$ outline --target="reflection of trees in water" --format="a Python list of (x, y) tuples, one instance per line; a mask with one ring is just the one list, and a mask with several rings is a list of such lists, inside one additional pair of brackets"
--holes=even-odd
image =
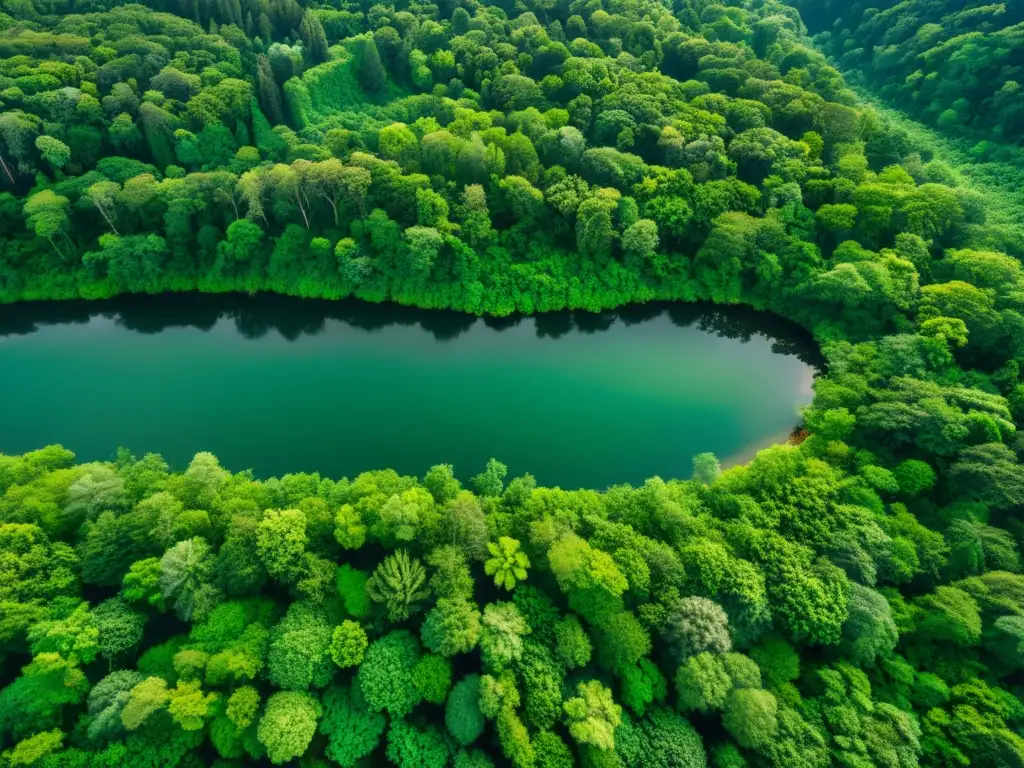
[[(195, 328), (207, 332), (221, 319), (230, 319), (244, 338), (257, 340), (273, 330), (288, 340), (322, 333), (330, 319), (371, 333), (392, 326), (419, 327), (441, 342), (455, 339), (479, 323), (498, 331), (517, 327), (526, 319), (522, 316), (480, 318), (455, 311), (423, 310), (391, 304), (372, 304), (354, 300), (334, 301), (295, 298), (266, 294), (251, 296), (235, 294), (221, 295), (190, 293), (153, 296), (128, 296), (106, 301), (76, 301), (27, 303), (0, 307), (0, 336), (32, 334), (42, 326), (85, 323), (98, 316), (114, 319), (120, 325), (138, 333), (155, 334), (171, 328)], [(531, 318), (538, 337), (556, 339), (573, 332), (591, 334), (605, 331), (618, 322), (632, 327), (666, 315), (675, 326), (683, 328), (694, 326), (707, 333), (745, 342), (758, 335), (770, 340), (775, 353), (795, 356), (805, 363), (821, 370), (824, 363), (817, 345), (804, 329), (774, 314), (741, 307), (677, 303), (650, 303), (597, 313), (566, 311), (540, 314)]]

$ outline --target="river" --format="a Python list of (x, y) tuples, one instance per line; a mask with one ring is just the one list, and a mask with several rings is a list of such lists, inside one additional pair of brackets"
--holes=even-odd
[(118, 445), (137, 453), (158, 452), (179, 469), (198, 451), (211, 451), (231, 470), (252, 469), (259, 478), (309, 470), (335, 478), (385, 466), (419, 476), (436, 463), (450, 463), (463, 480), (480, 471), (492, 455), (508, 465), (511, 477), (529, 471), (544, 485), (603, 488), (616, 483), (639, 483), (650, 476), (688, 477), (693, 454), (710, 450), (726, 461), (783, 439), (799, 422), (798, 409), (811, 400), (810, 381), (822, 362), (812, 339), (800, 329), (776, 317), (741, 308), (654, 304), (598, 314), (561, 312), (548, 315), (495, 319), (354, 302), (328, 302), (261, 295), (253, 297), (188, 294), (94, 302), (39, 303), (0, 307), (0, 451), (11, 455), (57, 442), (74, 451), (80, 461), (112, 459)]

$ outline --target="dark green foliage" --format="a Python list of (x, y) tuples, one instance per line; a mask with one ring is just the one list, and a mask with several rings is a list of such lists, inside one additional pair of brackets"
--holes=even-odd
[(410, 712), (421, 699), (422, 695), (415, 685), (414, 668), (421, 655), (419, 644), (413, 636), (406, 631), (400, 630), (391, 633), (371, 644), (361, 665), (356, 680), (369, 707), (374, 711), (386, 710), (391, 715), (400, 717)]

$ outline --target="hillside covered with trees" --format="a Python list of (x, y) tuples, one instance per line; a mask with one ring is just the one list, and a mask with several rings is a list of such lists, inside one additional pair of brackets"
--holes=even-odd
[(893, 104), (947, 133), (980, 141), (979, 155), (991, 150), (990, 143), (1024, 144), (1024, 7), (1018, 2), (988, 2), (984, 0), (884, 0), (880, 2), (849, 2), (845, 0), (796, 0), (795, 4), (816, 36), (815, 41), (845, 72), (862, 74), (863, 84)]
[(1022, 223), (854, 92), (809, 40), (798, 10), (779, 2), (595, 0), (549, 3), (300, 4), (292, 0), (116, 5), (98, 0), (4, 0), (0, 5), (0, 302), (172, 291), (270, 291), (496, 314), (602, 308), (656, 299), (750, 304), (792, 318), (814, 332), (829, 366), (804, 417), (809, 437), (721, 473), (713, 455), (697, 456), (692, 479), (573, 491), (538, 487), (493, 461), (464, 489), (446, 464), (415, 479), (382, 468), (350, 479), (234, 474), (203, 452), (179, 472), (154, 455), (81, 465), (59, 445), (0, 460), (0, 767), (80, 768), (275, 765), (659, 768), (1000, 768), (1024, 765), (1024, 576), (1022, 572), (1024, 287)]

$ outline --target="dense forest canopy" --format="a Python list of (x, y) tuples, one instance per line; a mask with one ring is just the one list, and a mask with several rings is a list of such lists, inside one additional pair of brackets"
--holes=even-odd
[(1024, 6), (1019, 2), (989, 2), (985, 0), (893, 0), (851, 2), (847, 0), (797, 0), (793, 2), (816, 34), (815, 42), (847, 72), (858, 72), (873, 91), (939, 129), (980, 142), (979, 153), (984, 153), (992, 142), (1024, 143)]
[[(465, 491), (445, 464), (416, 479), (382, 469), (339, 481), (306, 474), (266, 480), (227, 471), (208, 453), (176, 473), (155, 454), (81, 465), (59, 445), (0, 461), (0, 767), (86, 768), (263, 764), (430, 766), (768, 768), (1024, 767), (1024, 575), (1022, 571), (1024, 290), (1022, 220), (942, 160), (942, 152), (860, 98), (809, 40), (797, 10), (779, 2), (610, 0), (303, 5), (291, 0), (139, 5), (0, 0), (0, 300), (113, 296), (124, 292), (269, 290), (303, 296), (359, 298), (498, 315), (665, 299), (748, 304), (790, 317), (815, 332), (829, 366), (804, 417), (810, 437), (722, 473), (713, 455), (695, 457), (692, 478), (577, 492), (540, 487), (492, 460)], [(971, 132), (992, 131), (969, 110)]]

